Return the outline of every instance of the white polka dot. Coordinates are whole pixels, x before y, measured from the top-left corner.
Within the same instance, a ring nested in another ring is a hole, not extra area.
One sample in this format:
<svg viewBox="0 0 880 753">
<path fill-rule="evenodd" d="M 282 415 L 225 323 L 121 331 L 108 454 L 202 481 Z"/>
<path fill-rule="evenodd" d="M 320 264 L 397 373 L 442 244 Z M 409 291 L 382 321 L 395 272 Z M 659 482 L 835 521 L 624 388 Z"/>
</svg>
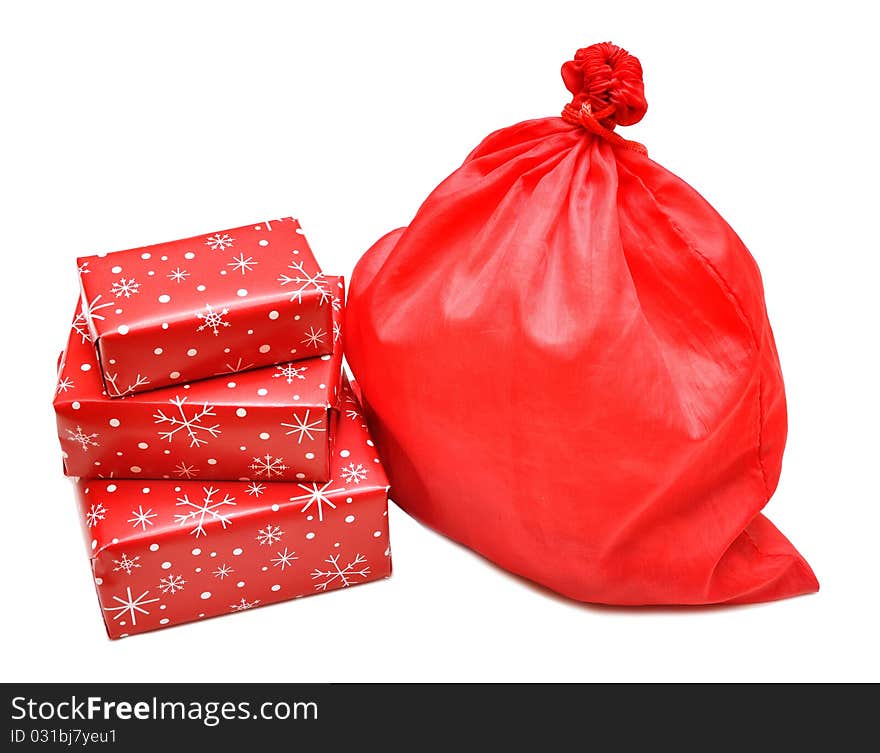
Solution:
<svg viewBox="0 0 880 753">
<path fill-rule="evenodd" d="M 239 447 L 240 451 L 245 451 L 247 449 L 245 445 L 244 447 L 243 445 Z"/>
<path fill-rule="evenodd" d="M 69 458 L 69 454 L 64 450 L 62 450 L 61 453 L 63 459 L 67 459 Z"/>
<path fill-rule="evenodd" d="M 87 363 L 83 363 L 80 367 L 80 368 L 83 372 L 87 372 L 91 369 L 91 365 Z"/>
<path fill-rule="evenodd" d="M 382 532 L 378 530 L 373 532 L 373 537 L 377 538 L 382 536 Z"/>
<path fill-rule="evenodd" d="M 171 301 L 171 296 L 167 294 L 163 294 L 158 297 L 158 301 L 161 303 L 167 303 Z"/>
<path fill-rule="evenodd" d="M 259 438 L 263 440 L 267 440 L 270 438 L 270 434 L 267 432 L 262 432 L 259 434 Z"/>
<path fill-rule="evenodd" d="M 187 252 L 184 254 L 184 258 L 190 260 L 195 258 L 195 254 L 192 252 Z"/>
<path fill-rule="evenodd" d="M 199 556 L 202 552 L 203 551 L 199 548 L 196 548 L 192 549 L 191 554 L 194 556 Z"/>
<path fill-rule="evenodd" d="M 159 622 L 160 625 L 165 625 L 169 623 L 169 618 L 161 618 Z"/>
<path fill-rule="evenodd" d="M 305 452 L 305 457 L 307 460 L 311 460 L 315 458 L 315 454 L 312 452 L 307 452 L 306 454 Z"/>
<path fill-rule="evenodd" d="M 149 550 L 152 552 L 158 551 L 159 547 L 159 545 L 155 543 L 154 543 L 150 545 Z"/>
<path fill-rule="evenodd" d="M 146 449 L 149 447 L 148 443 L 144 442 L 139 442 L 137 446 L 138 446 L 139 449 Z"/>
<path fill-rule="evenodd" d="M 172 564 L 170 561 L 163 561 L 160 566 L 163 570 L 167 570 L 171 568 Z"/>
<path fill-rule="evenodd" d="M 163 352 L 163 348 L 159 347 L 158 347 L 153 350 L 155 355 L 161 355 Z"/>
<path fill-rule="evenodd" d="M 305 473 L 299 472 L 295 474 L 296 478 L 300 479 L 304 479 L 305 477 Z"/>
<path fill-rule="evenodd" d="M 315 537 L 315 533 L 313 532 L 308 532 L 305 537 L 308 540 L 314 539 Z"/>
<path fill-rule="evenodd" d="M 153 270 L 151 270 L 147 272 L 148 276 L 153 276 L 155 275 L 155 271 Z"/>
<path fill-rule="evenodd" d="M 266 240 L 264 239 L 259 241 L 259 245 L 264 247 L 269 245 L 269 242 Z"/>
<path fill-rule="evenodd" d="M 271 350 L 271 346 L 268 344 L 264 344 L 258 347 L 258 349 L 260 353 L 267 353 Z"/>
<path fill-rule="evenodd" d="M 231 389 L 234 389 L 237 385 L 238 384 L 234 381 L 231 381 L 227 383 L 227 387 Z"/>
<path fill-rule="evenodd" d="M 217 464 L 217 460 L 214 458 L 208 458 L 207 461 L 206 461 L 208 465 L 215 465 Z"/>
<path fill-rule="evenodd" d="M 111 418 L 108 423 L 112 427 L 119 427 L 120 423 L 119 419 L 115 418 Z"/>
<path fill-rule="evenodd" d="M 273 310 L 268 313 L 269 320 L 276 320 L 278 319 L 280 315 L 278 311 L 277 310 Z"/>
<path fill-rule="evenodd" d="M 248 295 L 248 291 L 243 288 L 241 288 L 236 291 L 236 295 L 240 297 L 244 297 Z"/>
<path fill-rule="evenodd" d="M 236 411 L 236 416 L 242 418 L 246 416 L 247 416 L 247 410 L 244 408 L 238 408 Z"/>
<path fill-rule="evenodd" d="M 346 523 L 350 523 L 354 522 L 356 516 L 352 515 L 348 515 L 344 519 Z"/>
<path fill-rule="evenodd" d="M 373 441 L 368 439 L 366 442 L 367 446 L 373 447 L 374 446 L 374 442 Z"/>
<path fill-rule="evenodd" d="M 143 487 L 142 489 L 142 493 L 145 494 L 149 494 L 151 490 L 150 487 Z"/>
<path fill-rule="evenodd" d="M 151 258 L 151 253 L 147 252 L 145 252 L 141 254 L 141 259 L 148 260 Z"/>
<path fill-rule="evenodd" d="M 161 325 L 162 330 L 166 330 L 170 327 L 169 326 L 167 322 L 163 322 Z"/>
<path fill-rule="evenodd" d="M 243 549 L 239 547 L 232 550 L 232 554 L 235 556 L 239 556 L 243 553 Z"/>
<path fill-rule="evenodd" d="M 242 588 L 245 586 L 245 582 L 243 581 L 239 581 L 235 584 L 238 588 Z"/>
<path fill-rule="evenodd" d="M 300 395 L 299 394 L 295 394 L 294 396 L 293 394 L 293 400 L 298 400 L 300 399 Z"/>
<path fill-rule="evenodd" d="M 202 568 L 200 567 L 196 567 L 194 571 L 194 572 L 198 573 L 202 572 Z"/>
<path fill-rule="evenodd" d="M 91 542 L 91 549 L 94 550 L 96 549 L 97 545 L 97 540 L 93 539 Z"/>
<path fill-rule="evenodd" d="M 374 458 L 373 461 L 374 463 L 378 463 L 380 462 L 379 458 Z"/>
<path fill-rule="evenodd" d="M 198 286 L 197 284 L 196 290 L 200 292 L 204 292 L 206 290 L 206 286 L 203 284 L 199 284 Z"/>
<path fill-rule="evenodd" d="M 113 544 L 117 544 L 119 541 L 119 539 L 115 537 L 111 540 L 112 545 Z"/>
<path fill-rule="evenodd" d="M 165 455 L 171 454 L 171 450 L 169 449 L 165 449 L 164 451 L 163 449 L 163 454 L 167 454 Z"/>
<path fill-rule="evenodd" d="M 122 451 L 118 451 L 117 450 L 116 455 L 121 457 L 123 454 L 123 452 Z"/>
<path fill-rule="evenodd" d="M 342 458 L 346 458 L 350 456 L 350 451 L 346 449 L 342 449 L 339 454 Z"/>
<path fill-rule="evenodd" d="M 78 401 L 74 401 L 71 405 L 72 409 L 75 410 L 79 410 L 81 406 L 80 402 Z"/>
<path fill-rule="evenodd" d="M 325 361 L 329 361 L 331 358 L 331 356 L 329 355 L 324 355 L 320 357 L 320 360 Z"/>
<path fill-rule="evenodd" d="M 210 591 L 205 591 L 200 594 L 200 598 L 204 600 L 210 599 L 212 595 Z"/>
<path fill-rule="evenodd" d="M 168 260 L 168 256 L 167 255 L 163 255 L 160 257 L 161 261 L 166 261 Z"/>
<path fill-rule="evenodd" d="M 268 570 L 268 566 L 263 566 L 261 569 L 261 571 L 266 572 Z"/>
<path fill-rule="evenodd" d="M 223 352 L 226 354 L 230 353 L 230 348 L 227 347 L 226 349 L 225 347 Z"/>
<path fill-rule="evenodd" d="M 95 584 L 99 586 L 103 584 L 103 579 L 100 577 L 96 577 L 94 580 Z"/>
<path fill-rule="evenodd" d="M 111 493 L 115 492 L 117 489 L 117 485 L 112 483 L 107 486 L 106 490 Z"/>
<path fill-rule="evenodd" d="M 298 314 L 294 316 L 294 320 L 297 321 L 299 321 L 301 317 Z"/>
<path fill-rule="evenodd" d="M 274 504 L 270 507 L 273 512 L 277 512 L 280 508 L 278 504 Z"/>
<path fill-rule="evenodd" d="M 251 329 L 247 330 L 247 332 L 248 335 L 252 335 L 254 331 L 252 330 L 254 329 Z"/>
<path fill-rule="evenodd" d="M 190 357 L 196 356 L 198 352 L 196 348 L 191 348 L 187 350 L 186 355 Z"/>
<path fill-rule="evenodd" d="M 257 394 L 261 396 L 264 396 L 268 394 L 268 390 L 265 388 L 261 388 L 257 390 Z"/>
<path fill-rule="evenodd" d="M 217 556 L 217 552 L 216 551 L 212 551 L 209 556 L 211 557 L 215 557 Z"/>
<path fill-rule="evenodd" d="M 111 272 L 114 274 L 118 274 L 122 272 L 122 267 L 118 265 L 111 267 Z"/>
<path fill-rule="evenodd" d="M 173 371 L 169 373 L 169 378 L 173 379 L 177 379 L 181 376 L 179 371 Z"/>
<path fill-rule="evenodd" d="M 273 584 L 271 587 L 271 591 L 276 592 L 280 590 L 281 586 L 278 584 Z"/>
<path fill-rule="evenodd" d="M 118 315 L 119 314 L 121 314 L 123 310 L 120 308 L 116 308 L 118 309 L 115 309 L 114 313 Z"/>
<path fill-rule="evenodd" d="M 126 325 L 124 324 L 117 326 L 117 330 L 119 334 L 124 335 L 128 333 L 130 328 Z"/>
<path fill-rule="evenodd" d="M 143 470 L 140 466 L 134 465 L 130 467 L 130 471 L 133 473 L 139 473 Z"/>
</svg>

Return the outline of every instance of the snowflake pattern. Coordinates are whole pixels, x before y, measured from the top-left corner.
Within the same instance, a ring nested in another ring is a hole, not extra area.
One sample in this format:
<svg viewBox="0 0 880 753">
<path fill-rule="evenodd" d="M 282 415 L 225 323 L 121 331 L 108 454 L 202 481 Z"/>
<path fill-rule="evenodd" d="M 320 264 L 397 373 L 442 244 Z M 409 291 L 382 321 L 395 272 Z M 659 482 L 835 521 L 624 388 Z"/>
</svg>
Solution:
<svg viewBox="0 0 880 753">
<path fill-rule="evenodd" d="M 283 573 L 286 567 L 292 566 L 295 560 L 300 559 L 295 554 L 295 552 L 290 552 L 286 546 L 282 552 L 278 552 L 276 557 L 271 560 L 274 567 L 279 567 Z"/>
<path fill-rule="evenodd" d="M 332 309 L 337 312 L 341 311 L 342 306 L 342 302 L 340 296 L 333 296 L 331 303 Z"/>
<path fill-rule="evenodd" d="M 203 322 L 195 331 L 199 332 L 209 328 L 216 337 L 219 333 L 219 327 L 231 327 L 230 323 L 222 318 L 229 313 L 227 308 L 223 308 L 219 311 L 214 311 L 210 304 L 206 304 L 206 311 L 197 313 L 196 317 Z"/>
<path fill-rule="evenodd" d="M 248 370 L 255 365 L 252 363 L 243 364 L 243 359 L 239 357 L 235 365 L 226 362 L 224 372 L 220 372 L 215 375 L 223 375 L 229 373 L 235 373 Z"/>
<path fill-rule="evenodd" d="M 170 574 L 169 575 L 161 579 L 158 586 L 161 592 L 164 593 L 173 595 L 179 591 L 183 591 L 186 581 L 182 576 Z"/>
<path fill-rule="evenodd" d="M 106 507 L 101 503 L 90 504 L 90 507 L 85 516 L 87 527 L 90 529 L 95 527 L 99 521 L 104 520 L 108 511 Z"/>
<path fill-rule="evenodd" d="M 188 277 L 192 275 L 184 269 L 181 269 L 178 265 L 178 267 L 171 271 L 167 276 L 171 280 L 179 284 L 182 282 Z"/>
<path fill-rule="evenodd" d="M 221 432 L 219 423 L 208 426 L 202 424 L 203 419 L 215 416 L 214 406 L 203 404 L 201 409 L 187 417 L 184 407 L 187 398 L 176 396 L 168 401 L 177 408 L 179 416 L 167 415 L 161 408 L 153 416 L 155 424 L 168 424 L 171 428 L 165 431 L 158 432 L 160 438 L 171 442 L 176 434 L 181 431 L 185 432 L 189 439 L 191 448 L 207 444 L 206 435 L 215 439 Z"/>
<path fill-rule="evenodd" d="M 233 262 L 227 263 L 227 266 L 233 267 L 233 271 L 240 271 L 243 276 L 248 272 L 253 270 L 253 269 L 259 262 L 255 261 L 252 257 L 245 257 L 244 252 L 240 252 L 239 256 L 233 256 Z"/>
<path fill-rule="evenodd" d="M 264 528 L 258 530 L 258 534 L 256 538 L 260 545 L 271 545 L 279 541 L 284 534 L 284 531 L 278 526 L 269 524 Z"/>
<path fill-rule="evenodd" d="M 322 328 L 314 329 L 314 327 L 310 326 L 301 342 L 309 347 L 313 347 L 317 349 L 319 346 L 324 344 L 324 339 L 327 333 Z"/>
<path fill-rule="evenodd" d="M 96 433 L 86 434 L 79 425 L 77 425 L 75 431 L 66 428 L 68 439 L 73 442 L 79 444 L 83 452 L 88 452 L 89 447 L 98 447 L 99 443 L 95 441 L 100 435 Z"/>
<path fill-rule="evenodd" d="M 303 366 L 298 367 L 291 363 L 282 365 L 278 365 L 274 368 L 279 372 L 272 375 L 273 378 L 284 378 L 288 385 L 292 384 L 294 379 L 305 380 L 306 378 L 304 375 L 308 367 Z"/>
<path fill-rule="evenodd" d="M 125 598 L 113 596 L 111 600 L 118 602 L 119 606 L 104 607 L 104 611 L 111 612 L 115 612 L 112 619 L 117 620 L 127 615 L 133 626 L 137 626 L 137 613 L 147 615 L 151 612 L 145 608 L 145 605 L 160 601 L 158 598 L 147 599 L 149 591 L 145 591 L 135 598 L 132 593 L 131 588 L 127 586 Z"/>
<path fill-rule="evenodd" d="M 327 481 L 320 488 L 316 482 L 310 485 L 298 484 L 299 488 L 304 490 L 306 494 L 291 497 L 289 501 L 296 502 L 305 502 L 300 512 L 305 513 L 314 505 L 316 511 L 318 515 L 319 522 L 323 522 L 324 505 L 336 510 L 336 505 L 329 499 L 328 495 L 337 492 L 344 491 L 344 488 L 328 489 L 333 481 Z"/>
<path fill-rule="evenodd" d="M 338 322 L 333 322 L 333 342 L 336 343 L 340 341 L 342 335 L 341 324 Z"/>
<path fill-rule="evenodd" d="M 141 527 L 142 531 L 146 531 L 148 526 L 154 525 L 152 519 L 158 517 L 158 514 L 152 512 L 152 508 L 148 508 L 146 512 L 140 504 L 137 510 L 132 510 L 131 512 L 133 517 L 126 521 L 132 523 L 133 528 Z"/>
<path fill-rule="evenodd" d="M 320 591 L 325 591 L 330 587 L 346 587 L 358 582 L 357 578 L 366 579 L 370 572 L 370 566 L 364 564 L 368 561 L 363 555 L 357 554 L 355 558 L 343 566 L 339 564 L 341 555 L 337 554 L 328 557 L 325 561 L 330 567 L 325 570 L 317 568 L 312 572 L 312 579 L 322 581 L 315 584 L 315 590 Z"/>
<path fill-rule="evenodd" d="M 235 506 L 234 498 L 226 493 L 221 501 L 214 498 L 219 490 L 213 487 L 203 487 L 203 498 L 200 502 L 190 500 L 187 493 L 177 499 L 176 506 L 184 508 L 185 512 L 175 514 L 175 521 L 180 526 L 189 525 L 193 526 L 190 534 L 197 538 L 206 534 L 205 526 L 206 522 L 218 521 L 224 530 L 231 523 L 230 514 L 224 511 L 224 506 Z"/>
<path fill-rule="evenodd" d="M 128 575 L 130 575 L 134 569 L 142 567 L 139 562 L 141 556 L 135 556 L 131 558 L 126 554 L 122 552 L 121 559 L 118 560 L 114 559 L 113 561 L 116 567 L 112 568 L 114 572 L 122 570 Z"/>
<path fill-rule="evenodd" d="M 223 563 L 213 571 L 213 576 L 221 580 L 227 577 L 234 572 L 233 568 L 224 563 Z"/>
<path fill-rule="evenodd" d="M 341 469 L 341 477 L 345 483 L 358 485 L 367 478 L 368 470 L 361 464 L 350 463 Z"/>
<path fill-rule="evenodd" d="M 229 606 L 234 611 L 245 611 L 252 608 L 256 607 L 260 604 L 260 600 L 258 599 L 252 602 L 247 601 L 244 597 L 239 602 Z"/>
<path fill-rule="evenodd" d="M 182 461 L 175 467 L 174 472 L 179 478 L 190 479 L 196 476 L 200 470 L 193 465 L 188 465 L 186 462 Z"/>
<path fill-rule="evenodd" d="M 150 381 L 149 378 L 145 377 L 138 373 L 136 376 L 135 381 L 123 388 L 120 388 L 117 383 L 118 377 L 118 372 L 116 373 L 105 373 L 105 379 L 107 386 L 107 390 L 113 397 L 121 397 L 132 393 L 140 387 L 147 385 Z"/>
<path fill-rule="evenodd" d="M 115 294 L 116 298 L 124 297 L 129 298 L 133 295 L 138 294 L 139 292 L 140 283 L 137 282 L 132 278 L 127 279 L 123 277 L 118 281 L 111 284 L 111 293 Z"/>
<path fill-rule="evenodd" d="M 279 457 L 274 457 L 268 454 L 262 457 L 254 457 L 253 463 L 248 467 L 258 475 L 270 479 L 276 476 L 281 476 L 286 469 L 287 471 L 287 466 L 283 464 L 283 458 Z"/>
<path fill-rule="evenodd" d="M 82 275 L 86 274 L 91 273 L 91 270 L 87 268 L 89 264 L 89 261 L 84 261 L 82 264 L 78 265 L 78 274 Z"/>
<path fill-rule="evenodd" d="M 282 274 L 278 279 L 282 286 L 291 285 L 296 289 L 291 290 L 291 302 L 302 303 L 303 294 L 310 291 L 318 292 L 320 294 L 319 305 L 323 305 L 332 299 L 332 295 L 328 288 L 326 279 L 322 273 L 318 272 L 313 275 L 305 271 L 304 263 L 299 261 L 289 263 L 288 268 L 295 272 L 295 275 Z"/>
<path fill-rule="evenodd" d="M 99 294 L 89 303 L 85 301 L 82 302 L 82 311 L 74 318 L 73 329 L 82 337 L 82 343 L 91 342 L 91 335 L 88 328 L 88 320 L 92 320 L 105 321 L 105 316 L 100 311 L 114 305 L 112 302 L 100 303 L 99 302 L 103 295 Z"/>
<path fill-rule="evenodd" d="M 227 233 L 216 233 L 206 238 L 205 245 L 216 251 L 222 251 L 233 246 L 235 239 Z"/>
<path fill-rule="evenodd" d="M 309 422 L 310 410 L 306 409 L 304 417 L 301 417 L 297 414 L 292 415 L 294 423 L 281 423 L 281 426 L 290 430 L 285 432 L 286 435 L 297 435 L 297 443 L 300 445 L 305 437 L 312 441 L 316 438 L 313 433 L 322 433 L 326 431 L 322 425 L 324 422 L 322 418 Z"/>
<path fill-rule="evenodd" d="M 74 387 L 74 380 L 69 377 L 62 377 L 58 382 L 56 389 L 56 394 L 62 394 L 66 392 Z"/>
<path fill-rule="evenodd" d="M 256 498 L 258 498 L 262 495 L 265 490 L 265 484 L 260 483 L 256 482 L 251 482 L 246 489 L 245 493 Z"/>
</svg>

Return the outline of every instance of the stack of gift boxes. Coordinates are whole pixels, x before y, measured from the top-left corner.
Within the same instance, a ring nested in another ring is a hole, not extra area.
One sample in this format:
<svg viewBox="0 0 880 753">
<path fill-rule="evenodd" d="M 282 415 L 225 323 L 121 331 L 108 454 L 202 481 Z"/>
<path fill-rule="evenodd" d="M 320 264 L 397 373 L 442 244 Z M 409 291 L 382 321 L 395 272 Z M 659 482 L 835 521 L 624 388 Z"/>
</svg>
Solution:
<svg viewBox="0 0 880 753">
<path fill-rule="evenodd" d="M 342 369 L 341 319 L 344 298 L 343 279 L 322 274 L 297 221 L 286 218 L 146 247 L 78 259 L 81 292 L 67 345 L 61 356 L 54 404 L 65 471 L 74 481 L 98 597 L 109 636 L 115 638 L 388 577 L 391 569 L 387 519 L 387 482 L 353 390 Z"/>
</svg>

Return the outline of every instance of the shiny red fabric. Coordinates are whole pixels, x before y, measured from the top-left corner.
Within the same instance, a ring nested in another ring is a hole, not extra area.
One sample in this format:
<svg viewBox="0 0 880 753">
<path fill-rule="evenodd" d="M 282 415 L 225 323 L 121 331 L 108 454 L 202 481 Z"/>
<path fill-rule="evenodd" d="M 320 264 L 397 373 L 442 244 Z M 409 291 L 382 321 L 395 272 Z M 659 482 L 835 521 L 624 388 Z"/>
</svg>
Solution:
<svg viewBox="0 0 880 753">
<path fill-rule="evenodd" d="M 733 230 L 693 188 L 645 156 L 556 117 L 524 122 L 490 134 L 426 200 L 410 225 L 383 237 L 359 262 L 352 278 L 345 330 L 346 353 L 366 403 L 368 419 L 391 480 L 393 499 L 412 515 L 505 568 L 576 600 L 627 605 L 737 603 L 770 600 L 816 591 L 819 585 L 805 560 L 761 512 L 777 485 L 786 435 L 786 410 L 783 383 L 757 265 Z"/>
</svg>

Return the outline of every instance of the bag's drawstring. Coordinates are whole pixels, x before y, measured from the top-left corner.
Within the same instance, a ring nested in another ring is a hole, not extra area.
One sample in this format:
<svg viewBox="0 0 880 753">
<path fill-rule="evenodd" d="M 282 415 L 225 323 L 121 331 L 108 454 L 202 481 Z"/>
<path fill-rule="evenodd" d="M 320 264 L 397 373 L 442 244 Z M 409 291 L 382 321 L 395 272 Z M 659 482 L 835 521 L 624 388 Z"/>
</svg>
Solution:
<svg viewBox="0 0 880 753">
<path fill-rule="evenodd" d="M 566 122 L 582 127 L 599 137 L 604 139 L 616 146 L 647 156 L 647 150 L 645 146 L 638 142 L 625 139 L 612 130 L 601 125 L 600 121 L 608 117 L 614 113 L 615 109 L 613 104 L 594 113 L 588 101 L 584 101 L 578 109 L 570 103 L 564 106 L 561 116 Z"/>
</svg>

